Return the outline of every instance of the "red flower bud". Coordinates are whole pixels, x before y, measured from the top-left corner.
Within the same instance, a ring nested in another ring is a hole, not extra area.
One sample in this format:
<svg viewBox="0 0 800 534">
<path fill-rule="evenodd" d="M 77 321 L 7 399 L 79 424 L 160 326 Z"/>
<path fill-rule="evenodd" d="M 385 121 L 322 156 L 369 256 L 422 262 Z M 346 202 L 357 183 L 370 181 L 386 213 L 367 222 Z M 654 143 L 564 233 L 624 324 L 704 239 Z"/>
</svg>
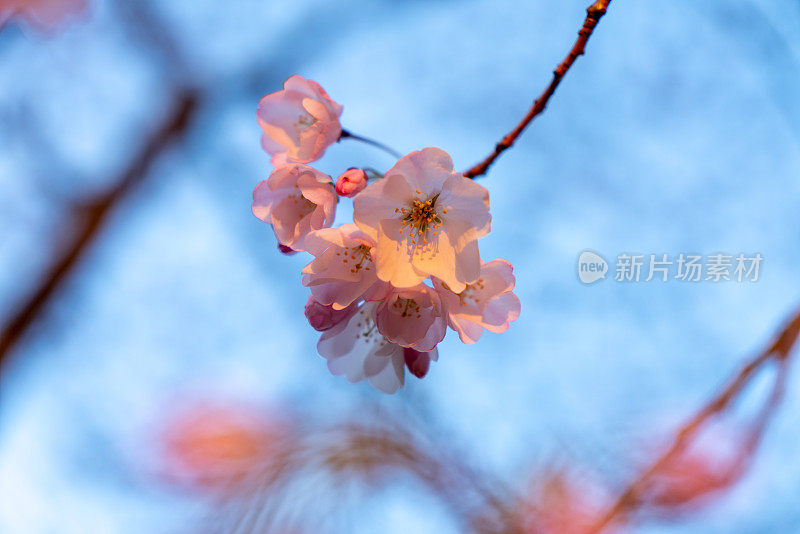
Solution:
<svg viewBox="0 0 800 534">
<path fill-rule="evenodd" d="M 278 249 L 282 254 L 287 255 L 293 255 L 297 253 L 298 252 L 294 250 L 288 246 L 278 243 Z"/>
<path fill-rule="evenodd" d="M 423 378 L 427 373 L 429 369 L 430 361 L 429 353 L 425 352 L 420 352 L 412 348 L 404 348 L 404 357 L 406 366 L 411 373 L 419 378 Z"/>
<path fill-rule="evenodd" d="M 355 168 L 351 168 L 341 174 L 337 180 L 335 188 L 337 193 L 341 196 L 349 197 L 353 197 L 363 190 L 367 184 L 367 174 L 361 169 Z"/>
</svg>

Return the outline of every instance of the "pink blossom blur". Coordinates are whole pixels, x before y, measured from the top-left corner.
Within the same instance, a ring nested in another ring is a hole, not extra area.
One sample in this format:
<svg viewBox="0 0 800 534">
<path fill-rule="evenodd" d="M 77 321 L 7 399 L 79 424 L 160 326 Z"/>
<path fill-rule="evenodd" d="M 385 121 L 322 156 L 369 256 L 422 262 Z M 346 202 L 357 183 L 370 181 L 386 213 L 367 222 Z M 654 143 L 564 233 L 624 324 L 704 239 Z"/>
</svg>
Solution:
<svg viewBox="0 0 800 534">
<path fill-rule="evenodd" d="M 15 18 L 22 20 L 29 26 L 41 31 L 50 31 L 55 29 L 67 19 L 84 11 L 87 6 L 87 0 L 0 0 L 0 25 L 8 19 Z"/>
<path fill-rule="evenodd" d="M 279 449 L 288 429 L 282 419 L 265 414 L 259 407 L 238 403 L 201 402 L 184 406 L 167 416 L 163 426 L 164 430 L 157 438 L 160 451 L 159 468 L 166 480 L 185 486 L 208 489 L 229 490 L 231 485 L 239 482 L 258 465 L 262 465 Z"/>
<path fill-rule="evenodd" d="M 539 473 L 529 495 L 523 501 L 522 527 L 520 531 L 529 534 L 586 534 L 593 531 L 593 528 L 610 502 L 608 489 L 594 480 L 586 476 L 581 476 L 569 470 Z M 604 528 L 603 532 L 611 534 L 620 532 L 620 524 L 616 522 Z"/>
</svg>

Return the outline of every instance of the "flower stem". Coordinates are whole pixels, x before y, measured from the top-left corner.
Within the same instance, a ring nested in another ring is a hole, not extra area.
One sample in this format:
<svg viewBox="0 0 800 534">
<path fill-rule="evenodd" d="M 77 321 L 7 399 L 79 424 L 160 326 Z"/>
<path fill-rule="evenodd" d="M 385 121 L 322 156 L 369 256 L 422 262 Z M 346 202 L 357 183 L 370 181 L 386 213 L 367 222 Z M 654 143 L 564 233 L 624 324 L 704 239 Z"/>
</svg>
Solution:
<svg viewBox="0 0 800 534">
<path fill-rule="evenodd" d="M 370 180 L 376 180 L 382 178 L 384 178 L 384 174 L 370 167 L 364 167 L 362 170 L 365 172 Z"/>
<path fill-rule="evenodd" d="M 339 138 L 338 141 L 348 138 L 356 140 L 375 147 L 384 151 L 396 158 L 400 159 L 401 154 L 387 146 L 374 140 L 363 137 L 352 133 L 348 131 L 343 129 Z"/>
</svg>

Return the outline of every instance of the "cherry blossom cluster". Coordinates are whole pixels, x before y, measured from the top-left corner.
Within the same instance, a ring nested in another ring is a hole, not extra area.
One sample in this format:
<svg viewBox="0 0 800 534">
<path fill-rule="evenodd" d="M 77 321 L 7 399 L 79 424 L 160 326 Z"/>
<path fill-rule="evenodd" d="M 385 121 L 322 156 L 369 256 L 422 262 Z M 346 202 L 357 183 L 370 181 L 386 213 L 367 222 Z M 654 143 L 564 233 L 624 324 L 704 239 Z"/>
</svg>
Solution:
<svg viewBox="0 0 800 534">
<path fill-rule="evenodd" d="M 340 119 L 343 109 L 315 82 L 296 75 L 287 79 L 282 90 L 263 96 L 256 115 L 263 131 L 262 146 L 272 156 L 273 172 L 254 189 L 252 211 L 258 218 L 271 225 L 283 253 L 306 252 L 315 258 L 302 269 L 302 283 L 311 290 L 305 313 L 312 327 L 323 332 L 317 346 L 333 375 L 344 375 L 351 382 L 365 380 L 381 391 L 392 393 L 404 384 L 405 368 L 420 379 L 427 373 L 431 360 L 438 360 L 437 344 L 443 340 L 448 326 L 457 332 L 463 343 L 476 343 L 484 330 L 503 333 L 520 313 L 520 301 L 513 292 L 515 281 L 510 262 L 500 259 L 484 262 L 479 255 L 478 239 L 490 232 L 489 191 L 454 170 L 450 155 L 437 148 L 425 148 L 404 156 L 382 175 L 370 169 L 349 168 L 336 180 L 307 164 L 320 159 L 328 146 L 342 138 Z M 341 197 L 353 198 L 353 222 L 333 227 L 337 203 Z"/>
</svg>

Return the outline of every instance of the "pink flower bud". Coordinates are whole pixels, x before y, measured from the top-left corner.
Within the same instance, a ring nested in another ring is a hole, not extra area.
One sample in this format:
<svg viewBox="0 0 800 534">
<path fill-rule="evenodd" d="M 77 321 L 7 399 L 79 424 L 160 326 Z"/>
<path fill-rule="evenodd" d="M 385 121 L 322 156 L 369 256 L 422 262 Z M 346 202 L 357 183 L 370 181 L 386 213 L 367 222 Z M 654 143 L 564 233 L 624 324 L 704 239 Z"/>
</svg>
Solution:
<svg viewBox="0 0 800 534">
<path fill-rule="evenodd" d="M 322 304 L 315 300 L 312 294 L 308 300 L 305 307 L 305 315 L 311 326 L 318 331 L 325 331 L 330 329 L 348 316 L 352 310 L 353 305 L 341 310 L 334 310 L 332 306 Z"/>
<path fill-rule="evenodd" d="M 405 363 L 410 372 L 419 378 L 423 378 L 427 374 L 430 363 L 430 357 L 428 352 L 420 352 L 412 348 L 404 348 L 404 355 Z"/>
<path fill-rule="evenodd" d="M 278 249 L 282 254 L 287 255 L 293 255 L 297 253 L 298 252 L 294 250 L 290 247 L 280 243 L 278 245 Z"/>
<path fill-rule="evenodd" d="M 353 197 L 363 190 L 367 184 L 367 175 L 362 169 L 354 168 L 350 168 L 343 173 L 337 180 L 335 188 L 337 193 L 341 196 L 349 197 Z"/>
</svg>

